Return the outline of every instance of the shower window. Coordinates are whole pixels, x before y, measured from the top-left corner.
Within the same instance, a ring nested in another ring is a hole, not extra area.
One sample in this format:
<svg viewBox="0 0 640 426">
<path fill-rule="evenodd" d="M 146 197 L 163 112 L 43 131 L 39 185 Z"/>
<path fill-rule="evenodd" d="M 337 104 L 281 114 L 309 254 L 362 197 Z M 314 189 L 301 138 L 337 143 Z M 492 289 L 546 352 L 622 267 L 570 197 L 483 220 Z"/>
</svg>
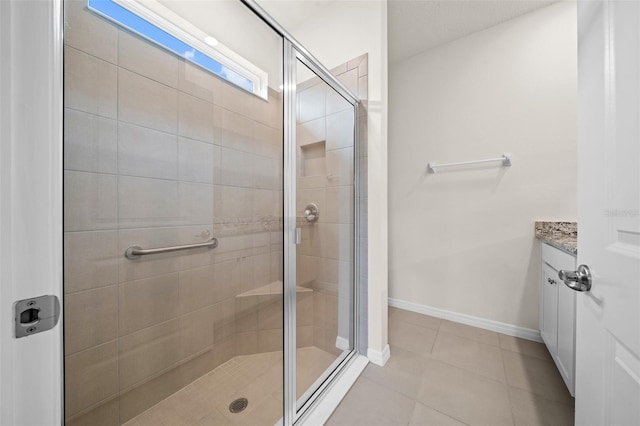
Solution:
<svg viewBox="0 0 640 426">
<path fill-rule="evenodd" d="M 152 0 L 148 0 L 143 4 L 135 0 L 88 0 L 89 9 L 128 29 L 142 37 L 245 90 L 268 100 L 268 74 L 225 46 L 221 45 L 218 40 L 185 20 L 161 4 Z"/>
</svg>

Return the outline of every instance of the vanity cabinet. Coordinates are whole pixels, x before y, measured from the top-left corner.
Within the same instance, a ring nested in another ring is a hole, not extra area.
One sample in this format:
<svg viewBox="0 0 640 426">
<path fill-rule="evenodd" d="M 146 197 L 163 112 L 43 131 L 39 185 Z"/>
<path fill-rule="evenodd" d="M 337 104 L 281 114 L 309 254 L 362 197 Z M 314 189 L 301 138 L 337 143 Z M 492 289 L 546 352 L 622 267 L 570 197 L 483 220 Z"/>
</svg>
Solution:
<svg viewBox="0 0 640 426">
<path fill-rule="evenodd" d="M 539 323 L 541 336 L 549 351 L 560 373 L 572 396 L 574 395 L 575 372 L 575 325 L 576 293 L 567 287 L 558 276 L 558 271 L 562 269 L 569 270 L 576 270 L 576 258 L 569 254 L 545 243 L 541 243 L 541 258 L 540 289 L 539 296 L 540 304 Z"/>
</svg>

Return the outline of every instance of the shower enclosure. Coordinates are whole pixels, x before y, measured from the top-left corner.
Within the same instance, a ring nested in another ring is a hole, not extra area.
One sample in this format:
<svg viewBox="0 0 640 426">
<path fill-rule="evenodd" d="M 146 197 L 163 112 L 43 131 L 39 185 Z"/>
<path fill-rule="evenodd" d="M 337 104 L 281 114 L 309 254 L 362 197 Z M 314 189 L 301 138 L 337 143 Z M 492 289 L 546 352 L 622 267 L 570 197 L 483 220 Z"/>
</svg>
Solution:
<svg viewBox="0 0 640 426">
<path fill-rule="evenodd" d="M 364 139 L 356 129 L 366 118 L 356 95 L 359 81 L 366 75 L 366 56 L 354 58 L 330 73 L 253 1 L 208 1 L 66 0 L 65 4 L 64 151 L 64 285 L 65 419 L 67 424 L 152 425 L 260 424 L 294 424 L 358 352 L 358 260 L 358 224 L 365 214 L 355 201 L 366 197 L 359 182 L 360 144 Z"/>
</svg>

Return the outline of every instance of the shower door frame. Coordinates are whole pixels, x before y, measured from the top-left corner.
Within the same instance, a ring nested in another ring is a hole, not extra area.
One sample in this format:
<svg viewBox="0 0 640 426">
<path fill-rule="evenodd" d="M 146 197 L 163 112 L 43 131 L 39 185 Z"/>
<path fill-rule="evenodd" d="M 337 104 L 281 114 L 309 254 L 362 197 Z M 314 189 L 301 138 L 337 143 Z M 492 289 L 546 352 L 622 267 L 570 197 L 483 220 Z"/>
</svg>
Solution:
<svg viewBox="0 0 640 426">
<path fill-rule="evenodd" d="M 284 209 L 283 228 L 284 262 L 283 273 L 284 277 L 283 292 L 284 369 L 283 396 L 284 403 L 283 420 L 284 426 L 292 426 L 311 412 L 310 408 L 319 401 L 326 391 L 357 357 L 360 352 L 359 343 L 359 244 L 359 204 L 357 198 L 360 191 L 359 148 L 360 150 L 358 126 L 361 104 L 357 96 L 344 85 L 301 44 L 254 0 L 240 0 L 244 4 L 283 38 L 283 118 L 284 154 L 283 193 Z M 353 348 L 346 356 L 341 354 L 342 360 L 335 368 L 299 407 L 296 395 L 296 325 L 296 275 L 297 258 L 296 254 L 297 220 L 296 208 L 297 160 L 296 126 L 297 122 L 296 107 L 296 68 L 298 60 L 352 105 L 354 117 L 353 134 L 354 149 L 353 164 L 353 224 L 352 319 L 351 328 Z"/>
<path fill-rule="evenodd" d="M 304 417 L 322 396 L 324 392 L 359 354 L 358 339 L 359 322 L 358 291 L 359 264 L 358 233 L 359 205 L 356 201 L 360 186 L 359 177 L 359 148 L 358 119 L 361 105 L 357 97 L 338 80 L 282 28 L 284 71 L 283 75 L 284 113 L 283 117 L 284 131 L 284 177 L 283 181 L 284 207 L 283 239 L 284 249 L 284 312 L 284 405 L 283 422 L 285 426 L 292 425 Z M 340 355 L 341 361 L 316 389 L 310 389 L 301 396 L 302 403 L 299 407 L 296 395 L 297 351 L 296 337 L 297 331 L 296 313 L 297 259 L 297 202 L 297 143 L 296 139 L 297 119 L 296 109 L 297 105 L 297 81 L 296 70 L 298 61 L 311 70 L 314 74 L 352 105 L 354 117 L 353 134 L 354 149 L 353 164 L 353 252 L 351 330 L 353 349 L 345 355 Z M 242 0 L 277 31 L 276 23 L 251 0 Z M 263 17 L 259 12 L 265 13 Z"/>
<path fill-rule="evenodd" d="M 61 0 L 50 0 L 40 2 L 0 1 L 0 52 L 3 60 L 0 66 L 0 207 L 0 300 L 3 319 L 0 334 L 0 424 L 61 424 L 63 415 L 63 312 L 58 324 L 53 329 L 17 340 L 13 332 L 14 324 L 13 309 L 14 301 L 44 295 L 55 295 L 62 301 L 63 211 L 62 207 L 63 73 L 63 17 Z"/>
</svg>

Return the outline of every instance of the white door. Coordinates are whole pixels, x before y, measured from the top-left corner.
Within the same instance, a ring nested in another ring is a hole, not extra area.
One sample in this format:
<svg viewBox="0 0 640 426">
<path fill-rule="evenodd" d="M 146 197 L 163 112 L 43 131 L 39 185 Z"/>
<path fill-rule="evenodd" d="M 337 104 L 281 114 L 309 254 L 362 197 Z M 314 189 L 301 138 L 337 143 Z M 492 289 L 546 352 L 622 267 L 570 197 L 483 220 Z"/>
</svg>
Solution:
<svg viewBox="0 0 640 426">
<path fill-rule="evenodd" d="M 62 296 L 62 99 L 61 10 L 59 1 L 0 1 L 0 373 L 0 425 L 59 425 L 62 421 L 62 328 L 61 321 L 51 330 L 21 338 L 14 336 L 14 301 L 45 295 Z"/>
<path fill-rule="evenodd" d="M 576 425 L 640 425 L 640 114 L 640 1 L 578 1 L 579 58 L 579 214 L 578 263 L 588 265 L 593 276 L 591 291 L 577 294 L 576 379 Z"/>
</svg>

